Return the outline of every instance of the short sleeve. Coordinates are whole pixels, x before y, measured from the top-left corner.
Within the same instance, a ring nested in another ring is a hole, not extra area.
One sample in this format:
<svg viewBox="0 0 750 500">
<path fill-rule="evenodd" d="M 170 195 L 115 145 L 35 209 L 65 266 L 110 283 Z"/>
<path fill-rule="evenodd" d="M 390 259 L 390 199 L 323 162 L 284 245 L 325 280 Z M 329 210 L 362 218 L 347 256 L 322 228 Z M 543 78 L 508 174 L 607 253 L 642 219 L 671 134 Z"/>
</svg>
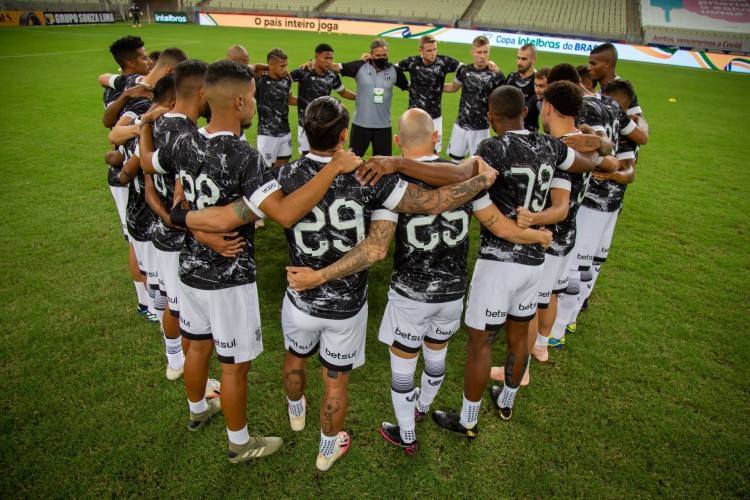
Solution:
<svg viewBox="0 0 750 500">
<path fill-rule="evenodd" d="M 465 71 L 466 66 L 462 66 L 460 67 L 459 67 L 456 73 L 454 80 L 459 83 L 462 83 L 462 78 Z"/>
<path fill-rule="evenodd" d="M 389 221 L 397 224 L 399 215 L 391 210 L 381 209 L 374 210 L 371 216 L 371 221 L 382 220 Z"/>
<path fill-rule="evenodd" d="M 250 162 L 255 162 L 255 168 L 248 168 L 247 170 L 257 175 L 251 175 L 245 178 L 241 187 L 243 195 L 243 199 L 247 206 L 257 215 L 261 218 L 265 218 L 265 213 L 260 209 L 260 205 L 273 193 L 280 190 L 281 187 L 276 179 L 272 170 L 267 166 L 260 156 L 256 153 L 250 158 Z"/>
<path fill-rule="evenodd" d="M 395 210 L 406 192 L 408 186 L 408 182 L 396 176 L 390 176 L 386 183 L 381 189 L 382 190 L 379 194 L 379 197 L 382 201 L 381 205 L 390 210 Z M 382 180 L 377 185 L 384 181 Z"/>
<path fill-rule="evenodd" d="M 476 212 L 486 208 L 492 205 L 492 201 L 487 191 L 483 191 L 478 193 L 476 197 L 472 200 L 472 211 Z"/>
<path fill-rule="evenodd" d="M 556 139 L 562 147 L 557 155 L 556 167 L 561 170 L 565 171 L 569 169 L 573 164 L 575 160 L 575 154 L 574 150 L 566 146 L 562 142 Z"/>
<path fill-rule="evenodd" d="M 457 71 L 462 64 L 462 63 L 455 59 L 451 57 L 447 56 L 442 56 L 445 64 L 445 72 L 448 73 Z"/>
<path fill-rule="evenodd" d="M 562 189 L 566 191 L 571 191 L 571 185 L 570 174 L 559 169 L 556 169 L 553 176 L 550 186 L 550 189 Z"/>
<path fill-rule="evenodd" d="M 290 76 L 292 80 L 293 81 L 297 82 L 303 79 L 303 70 L 299 68 L 296 68 L 290 72 Z"/>
<path fill-rule="evenodd" d="M 345 87 L 342 82 L 340 76 L 337 74 L 335 74 L 332 84 L 333 89 L 337 92 L 342 92 L 345 88 Z"/>
</svg>

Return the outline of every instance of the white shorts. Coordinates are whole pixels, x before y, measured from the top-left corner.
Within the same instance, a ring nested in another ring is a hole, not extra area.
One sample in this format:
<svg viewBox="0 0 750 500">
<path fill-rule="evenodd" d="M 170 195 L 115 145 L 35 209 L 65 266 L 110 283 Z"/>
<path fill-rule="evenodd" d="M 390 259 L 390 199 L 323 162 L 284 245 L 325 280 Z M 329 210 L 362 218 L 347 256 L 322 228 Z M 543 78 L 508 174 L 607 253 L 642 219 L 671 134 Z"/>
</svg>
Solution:
<svg viewBox="0 0 750 500">
<path fill-rule="evenodd" d="M 291 133 L 286 134 L 286 135 L 278 137 L 258 135 L 257 138 L 258 149 L 262 156 L 267 166 L 271 167 L 275 163 L 277 159 L 287 159 L 291 158 L 292 152 L 292 142 Z"/>
<path fill-rule="evenodd" d="M 605 212 L 591 209 L 581 205 L 576 217 L 576 243 L 573 252 L 575 256 L 575 261 L 570 263 L 574 269 L 588 268 L 595 262 L 604 262 L 607 258 L 619 212 Z"/>
<path fill-rule="evenodd" d="M 543 266 L 542 277 L 538 291 L 538 308 L 547 308 L 552 294 L 558 294 L 564 292 L 567 288 L 571 262 L 574 252 L 570 251 L 566 256 L 558 256 L 545 254 L 545 260 Z"/>
<path fill-rule="evenodd" d="M 366 303 L 354 317 L 341 320 L 315 317 L 306 314 L 298 309 L 285 294 L 282 309 L 282 326 L 285 348 L 294 355 L 301 358 L 312 356 L 319 348 L 319 357 L 321 364 L 330 370 L 341 372 L 350 371 L 363 365 L 365 361 L 365 345 L 367 325 L 368 307 Z"/>
<path fill-rule="evenodd" d="M 468 152 L 469 155 L 474 155 L 479 144 L 484 140 L 490 137 L 490 129 L 476 130 L 466 130 L 454 124 L 452 131 L 452 135 L 449 142 L 447 154 L 454 160 L 460 160 L 464 158 Z"/>
<path fill-rule="evenodd" d="M 176 318 L 179 314 L 179 275 L 179 251 L 163 251 L 155 248 L 156 263 L 159 279 L 160 288 L 162 293 L 166 295 L 170 312 Z"/>
<path fill-rule="evenodd" d="M 520 322 L 531 320 L 536 313 L 537 305 L 537 292 L 542 275 L 542 266 L 532 266 L 509 262 L 501 262 L 482 259 L 477 259 L 469 289 L 465 319 L 466 326 L 476 329 L 487 331 L 497 331 L 502 327 L 507 319 Z"/>
<path fill-rule="evenodd" d="M 437 118 L 433 118 L 434 129 L 438 131 L 438 135 L 437 142 L 435 146 L 435 152 L 439 154 L 442 150 L 442 141 L 443 135 L 442 120 L 442 116 Z"/>
<path fill-rule="evenodd" d="M 139 268 L 141 272 L 147 279 L 147 283 L 150 288 L 155 290 L 159 290 L 159 281 L 156 258 L 156 250 L 151 241 L 142 242 L 131 238 Z"/>
<path fill-rule="evenodd" d="M 118 187 L 109 186 L 116 205 L 119 217 L 120 217 L 122 230 L 126 240 L 129 240 L 129 236 L 126 221 L 126 211 L 128 196 L 128 189 L 126 186 Z"/>
<path fill-rule="evenodd" d="M 251 361 L 261 354 L 263 350 L 262 334 L 257 289 L 255 283 L 216 290 L 204 290 L 193 288 L 180 282 L 180 299 L 181 303 L 180 320 L 180 327 L 183 337 L 192 340 L 213 340 L 219 362 L 226 364 L 233 364 Z"/>
<path fill-rule="evenodd" d="M 309 152 L 310 148 L 308 140 L 302 126 L 298 126 L 298 152 L 301 156 L 305 152 Z"/>
<path fill-rule="evenodd" d="M 415 353 L 419 351 L 424 341 L 437 344 L 447 342 L 460 326 L 461 314 L 463 310 L 463 299 L 440 303 L 426 303 L 415 301 L 403 296 L 391 289 L 388 293 L 388 300 L 379 332 L 378 339 L 388 345 L 408 353 Z"/>
</svg>

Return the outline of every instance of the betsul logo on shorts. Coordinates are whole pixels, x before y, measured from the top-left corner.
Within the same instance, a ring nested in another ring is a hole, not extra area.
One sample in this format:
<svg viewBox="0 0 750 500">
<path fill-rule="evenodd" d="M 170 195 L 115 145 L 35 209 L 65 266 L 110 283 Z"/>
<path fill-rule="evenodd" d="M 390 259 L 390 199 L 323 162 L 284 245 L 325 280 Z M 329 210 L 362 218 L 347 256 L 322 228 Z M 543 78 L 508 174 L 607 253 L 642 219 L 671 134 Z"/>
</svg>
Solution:
<svg viewBox="0 0 750 500">
<path fill-rule="evenodd" d="M 491 311 L 487 308 L 485 315 L 486 313 L 486 317 L 495 318 L 505 318 L 507 313 L 506 312 L 501 310 L 495 311 Z"/>
<path fill-rule="evenodd" d="M 519 306 L 519 310 L 522 311 L 528 311 L 533 309 L 537 307 L 537 303 L 533 302 L 525 305 L 521 304 Z"/>
<path fill-rule="evenodd" d="M 356 350 L 354 352 L 346 354 L 336 352 L 332 352 L 327 348 L 325 348 L 325 355 L 333 359 L 343 360 L 346 359 L 353 359 L 355 358 L 357 353 Z"/>
<path fill-rule="evenodd" d="M 229 342 L 219 341 L 218 339 L 214 339 L 214 343 L 216 347 L 216 348 L 229 349 L 236 347 L 236 339 L 232 339 L 231 342 Z"/>
<path fill-rule="evenodd" d="M 400 337 L 406 340 L 417 342 L 422 340 L 419 336 L 411 334 L 410 332 L 405 332 L 401 331 L 397 326 L 395 330 L 395 335 Z"/>
<path fill-rule="evenodd" d="M 172 23 L 185 24 L 188 22 L 187 18 L 187 14 L 182 12 L 155 12 L 155 22 L 160 23 Z"/>
</svg>

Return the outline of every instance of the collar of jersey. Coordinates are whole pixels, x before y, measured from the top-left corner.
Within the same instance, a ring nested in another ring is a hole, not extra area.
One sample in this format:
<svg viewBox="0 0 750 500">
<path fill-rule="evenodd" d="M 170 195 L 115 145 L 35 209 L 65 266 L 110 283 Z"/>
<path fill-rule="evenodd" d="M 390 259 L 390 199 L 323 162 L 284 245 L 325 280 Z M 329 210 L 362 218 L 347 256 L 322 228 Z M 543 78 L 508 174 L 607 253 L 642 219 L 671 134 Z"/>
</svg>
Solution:
<svg viewBox="0 0 750 500">
<path fill-rule="evenodd" d="M 438 156 L 433 154 L 434 155 L 429 156 L 425 156 L 414 159 L 414 161 L 418 161 L 422 162 L 431 161 L 435 160 L 439 158 Z"/>
<path fill-rule="evenodd" d="M 512 131 L 508 131 L 508 133 L 512 133 L 520 135 L 528 135 L 530 132 L 527 130 L 510 130 Z"/>
<path fill-rule="evenodd" d="M 312 153 L 309 153 L 305 156 L 308 158 L 318 162 L 327 164 L 328 163 L 332 160 L 332 157 L 327 157 L 316 155 Z"/>
<path fill-rule="evenodd" d="M 179 113 L 169 112 L 162 115 L 168 118 L 186 118 L 187 120 L 187 116 L 183 114 Z"/>
<path fill-rule="evenodd" d="M 236 135 L 229 131 L 221 131 L 214 133 L 208 133 L 205 129 L 205 127 L 200 127 L 199 131 L 203 136 L 207 138 L 211 138 L 224 135 L 232 136 Z"/>
</svg>

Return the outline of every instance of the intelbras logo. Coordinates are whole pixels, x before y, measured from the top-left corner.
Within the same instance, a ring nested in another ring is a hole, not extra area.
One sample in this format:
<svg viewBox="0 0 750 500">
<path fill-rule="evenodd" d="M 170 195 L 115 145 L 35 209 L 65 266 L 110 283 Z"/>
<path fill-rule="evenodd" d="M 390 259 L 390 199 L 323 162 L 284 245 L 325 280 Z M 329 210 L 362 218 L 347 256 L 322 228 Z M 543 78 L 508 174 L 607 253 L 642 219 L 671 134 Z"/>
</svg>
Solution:
<svg viewBox="0 0 750 500">
<path fill-rule="evenodd" d="M 183 13 L 165 13 L 157 12 L 155 15 L 155 22 L 160 23 L 176 23 L 187 24 L 187 14 Z"/>
</svg>

